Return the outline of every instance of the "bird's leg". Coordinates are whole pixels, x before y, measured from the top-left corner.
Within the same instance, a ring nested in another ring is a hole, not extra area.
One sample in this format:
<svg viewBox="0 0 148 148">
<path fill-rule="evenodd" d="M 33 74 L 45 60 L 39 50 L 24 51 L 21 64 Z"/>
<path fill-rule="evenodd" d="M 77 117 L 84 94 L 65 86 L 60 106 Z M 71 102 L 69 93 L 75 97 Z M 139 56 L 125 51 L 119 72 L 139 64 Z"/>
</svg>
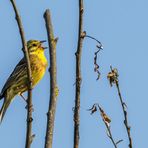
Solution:
<svg viewBox="0 0 148 148">
<path fill-rule="evenodd" d="M 20 93 L 21 98 L 27 103 L 27 104 L 25 108 L 27 109 L 28 107 L 28 103 L 26 98 L 24 97 L 22 93 Z M 34 111 L 32 104 L 29 108 L 30 111 Z"/>
<path fill-rule="evenodd" d="M 22 93 L 20 93 L 21 98 L 27 103 L 27 99 L 24 97 Z"/>
<path fill-rule="evenodd" d="M 26 102 L 27 105 L 26 105 L 25 109 L 27 109 L 28 105 L 27 99 L 24 97 L 22 93 L 18 94 L 20 95 L 22 99 Z"/>
<path fill-rule="evenodd" d="M 28 107 L 28 102 L 26 98 L 21 94 L 20 95 L 22 98 L 27 104 L 25 108 L 27 109 Z M 32 104 L 29 108 L 30 111 L 34 111 L 33 106 Z"/>
</svg>

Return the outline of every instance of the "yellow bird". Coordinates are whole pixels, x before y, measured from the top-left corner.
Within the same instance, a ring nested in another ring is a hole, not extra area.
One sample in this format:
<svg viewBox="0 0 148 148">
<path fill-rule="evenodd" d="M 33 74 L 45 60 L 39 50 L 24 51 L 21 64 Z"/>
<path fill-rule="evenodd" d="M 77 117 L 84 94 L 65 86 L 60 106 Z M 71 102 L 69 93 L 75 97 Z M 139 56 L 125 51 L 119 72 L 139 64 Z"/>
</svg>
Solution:
<svg viewBox="0 0 148 148">
<path fill-rule="evenodd" d="M 22 93 L 28 90 L 28 85 L 27 68 L 27 64 L 24 56 L 16 66 L 14 70 L 9 77 L 4 86 L 2 90 L 0 95 L 0 99 L 4 98 L 4 101 L 0 111 L 0 122 L 1 122 L 8 107 L 16 95 L 22 95 Z M 46 47 L 44 47 L 43 48 L 42 43 L 46 41 L 30 40 L 27 42 L 27 46 L 29 54 L 31 68 L 32 74 L 32 86 L 34 87 L 42 78 L 44 76 L 47 65 L 47 60 L 44 54 L 44 49 L 46 49 Z"/>
</svg>

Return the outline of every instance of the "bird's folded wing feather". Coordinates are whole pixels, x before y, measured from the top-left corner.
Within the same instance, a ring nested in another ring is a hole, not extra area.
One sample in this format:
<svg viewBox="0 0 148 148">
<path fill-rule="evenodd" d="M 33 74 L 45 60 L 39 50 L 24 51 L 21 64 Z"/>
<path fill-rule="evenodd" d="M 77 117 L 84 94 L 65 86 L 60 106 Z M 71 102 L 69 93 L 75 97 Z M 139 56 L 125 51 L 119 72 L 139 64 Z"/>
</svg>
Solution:
<svg viewBox="0 0 148 148">
<path fill-rule="evenodd" d="M 20 78 L 25 75 L 27 75 L 26 68 L 26 61 L 24 57 L 16 66 L 15 68 L 9 77 L 4 86 L 1 92 L 0 96 L 3 97 L 4 93 L 9 87 L 15 83 L 17 83 L 18 78 Z"/>
</svg>

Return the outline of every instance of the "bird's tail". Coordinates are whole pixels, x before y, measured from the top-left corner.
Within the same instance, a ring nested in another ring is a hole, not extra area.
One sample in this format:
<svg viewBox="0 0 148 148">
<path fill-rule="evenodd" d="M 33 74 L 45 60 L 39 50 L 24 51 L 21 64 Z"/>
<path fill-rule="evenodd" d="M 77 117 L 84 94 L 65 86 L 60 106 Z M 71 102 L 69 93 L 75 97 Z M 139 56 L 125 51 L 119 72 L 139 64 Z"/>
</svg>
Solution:
<svg viewBox="0 0 148 148">
<path fill-rule="evenodd" d="M 0 112 L 0 123 L 1 123 L 5 114 L 7 109 L 11 102 L 11 101 L 12 100 L 8 99 L 5 98 L 1 109 Z"/>
</svg>

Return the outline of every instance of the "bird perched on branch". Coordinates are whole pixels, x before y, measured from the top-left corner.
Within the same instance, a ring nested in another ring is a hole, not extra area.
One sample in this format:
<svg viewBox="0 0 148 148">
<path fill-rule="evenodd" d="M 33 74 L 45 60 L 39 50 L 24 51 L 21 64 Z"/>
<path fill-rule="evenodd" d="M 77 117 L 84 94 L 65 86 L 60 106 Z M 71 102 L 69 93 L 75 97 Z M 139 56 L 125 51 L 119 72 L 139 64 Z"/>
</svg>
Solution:
<svg viewBox="0 0 148 148">
<path fill-rule="evenodd" d="M 21 94 L 28 90 L 28 82 L 27 67 L 27 63 L 25 57 L 23 57 L 17 65 L 9 77 L 4 86 L 2 90 L 0 95 L 0 99 L 4 98 L 4 101 L 0 111 L 0 122 L 1 122 L 8 107 L 16 95 L 23 95 Z M 48 47 L 44 47 L 43 48 L 42 43 L 46 41 L 29 40 L 27 43 L 27 47 L 29 55 L 31 69 L 32 77 L 32 85 L 33 87 L 41 80 L 44 75 L 47 65 L 47 61 L 45 56 L 44 53 L 44 49 L 45 49 Z"/>
</svg>

